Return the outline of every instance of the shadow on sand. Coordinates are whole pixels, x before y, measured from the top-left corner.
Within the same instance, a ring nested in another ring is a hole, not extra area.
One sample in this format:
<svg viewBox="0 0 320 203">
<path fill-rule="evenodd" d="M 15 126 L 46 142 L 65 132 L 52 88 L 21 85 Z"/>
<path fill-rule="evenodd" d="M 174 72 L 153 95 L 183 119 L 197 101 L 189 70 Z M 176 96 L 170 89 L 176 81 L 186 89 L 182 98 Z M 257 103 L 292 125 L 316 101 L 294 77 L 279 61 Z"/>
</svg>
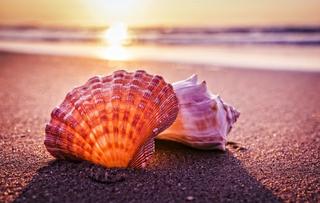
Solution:
<svg viewBox="0 0 320 203">
<path fill-rule="evenodd" d="M 254 178 L 249 175 L 247 171 L 243 168 L 241 162 L 233 156 L 230 151 L 223 153 L 215 151 L 201 151 L 192 149 L 176 143 L 164 141 L 156 141 L 156 152 L 152 160 L 147 169 L 128 169 L 112 170 L 93 165 L 86 162 L 76 163 L 65 161 L 54 161 L 39 170 L 28 185 L 16 199 L 15 202 L 127 202 L 131 201 L 142 202 L 179 202 L 183 201 L 206 202 L 274 202 L 281 201 L 266 188 Z M 109 178 L 98 181 L 101 175 Z"/>
</svg>

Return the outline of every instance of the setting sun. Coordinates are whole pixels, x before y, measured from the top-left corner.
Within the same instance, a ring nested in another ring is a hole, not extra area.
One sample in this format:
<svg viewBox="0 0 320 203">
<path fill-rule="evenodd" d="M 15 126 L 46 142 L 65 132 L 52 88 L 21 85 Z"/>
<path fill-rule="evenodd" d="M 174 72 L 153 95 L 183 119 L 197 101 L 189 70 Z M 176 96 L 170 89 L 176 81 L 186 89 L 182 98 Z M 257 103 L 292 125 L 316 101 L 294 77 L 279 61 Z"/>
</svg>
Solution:
<svg viewBox="0 0 320 203">
<path fill-rule="evenodd" d="M 130 58 L 129 54 L 124 45 L 128 45 L 129 41 L 129 35 L 127 26 L 125 23 L 119 22 L 121 23 L 116 23 L 111 25 L 104 33 L 102 37 L 103 39 L 107 44 L 106 46 L 101 53 L 101 57 L 110 60 L 126 60 Z"/>
<path fill-rule="evenodd" d="M 104 37 L 109 46 L 120 46 L 128 43 L 128 32 L 127 25 L 123 23 L 115 23 L 108 28 L 104 35 Z"/>
</svg>

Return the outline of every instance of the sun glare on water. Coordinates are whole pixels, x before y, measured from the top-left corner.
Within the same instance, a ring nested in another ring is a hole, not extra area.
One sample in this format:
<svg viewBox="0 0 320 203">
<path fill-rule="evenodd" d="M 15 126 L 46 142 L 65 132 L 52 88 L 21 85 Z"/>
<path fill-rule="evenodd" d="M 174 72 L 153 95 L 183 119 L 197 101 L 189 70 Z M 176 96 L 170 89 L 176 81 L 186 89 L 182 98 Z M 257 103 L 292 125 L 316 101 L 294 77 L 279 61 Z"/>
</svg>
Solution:
<svg viewBox="0 0 320 203">
<path fill-rule="evenodd" d="M 116 23 L 112 25 L 104 32 L 103 37 L 104 41 L 107 43 L 107 47 L 105 47 L 102 53 L 102 57 L 109 60 L 128 60 L 130 57 L 128 51 L 124 46 L 124 45 L 128 44 L 129 37 L 127 25 L 123 23 Z"/>
<path fill-rule="evenodd" d="M 128 39 L 128 31 L 127 26 L 123 23 L 117 23 L 110 26 L 105 33 L 105 38 L 107 41 L 109 45 L 114 46 L 120 46 L 125 44 Z"/>
</svg>

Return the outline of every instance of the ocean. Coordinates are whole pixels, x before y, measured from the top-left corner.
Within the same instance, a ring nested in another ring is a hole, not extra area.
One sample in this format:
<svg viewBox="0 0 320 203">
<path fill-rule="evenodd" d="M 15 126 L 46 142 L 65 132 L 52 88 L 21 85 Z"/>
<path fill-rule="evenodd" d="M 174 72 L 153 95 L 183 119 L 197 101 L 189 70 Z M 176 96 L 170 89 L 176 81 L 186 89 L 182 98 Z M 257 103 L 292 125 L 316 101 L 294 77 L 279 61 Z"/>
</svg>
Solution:
<svg viewBox="0 0 320 203">
<path fill-rule="evenodd" d="M 69 28 L 49 27 L 27 26 L 2 26 L 0 29 L 0 50 L 7 51 L 40 54 L 47 54 L 81 56 L 100 58 L 108 60 L 149 60 L 203 64 L 207 64 L 222 67 L 249 68 L 256 68 L 282 70 L 320 71 L 320 26 L 280 27 L 234 27 L 228 28 L 194 27 L 159 27 L 137 28 L 128 28 L 125 39 L 123 39 L 121 47 L 110 44 L 106 35 L 108 28 Z M 116 32 L 114 37 L 117 38 Z"/>
</svg>

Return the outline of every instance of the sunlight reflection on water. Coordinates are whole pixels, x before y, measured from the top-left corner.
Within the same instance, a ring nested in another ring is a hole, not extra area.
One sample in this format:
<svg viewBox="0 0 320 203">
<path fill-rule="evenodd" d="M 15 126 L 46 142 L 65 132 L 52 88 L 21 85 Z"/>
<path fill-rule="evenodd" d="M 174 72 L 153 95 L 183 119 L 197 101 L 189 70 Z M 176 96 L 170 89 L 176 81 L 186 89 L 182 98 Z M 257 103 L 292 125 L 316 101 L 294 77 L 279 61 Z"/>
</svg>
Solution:
<svg viewBox="0 0 320 203">
<path fill-rule="evenodd" d="M 118 46 L 114 45 L 112 45 L 101 49 L 101 54 L 100 52 L 99 57 L 104 58 L 102 59 L 113 60 L 128 60 L 132 58 L 132 57 L 126 48 L 127 47 L 121 46 L 123 45 Z"/>
<path fill-rule="evenodd" d="M 103 48 L 101 49 L 101 53 L 98 55 L 102 58 L 109 60 L 127 60 L 131 59 L 129 52 L 125 46 L 129 43 L 128 38 L 129 40 L 129 35 L 127 25 L 123 23 L 119 22 L 121 23 L 116 23 L 110 26 L 103 34 L 103 38 L 107 45 Z"/>
</svg>

